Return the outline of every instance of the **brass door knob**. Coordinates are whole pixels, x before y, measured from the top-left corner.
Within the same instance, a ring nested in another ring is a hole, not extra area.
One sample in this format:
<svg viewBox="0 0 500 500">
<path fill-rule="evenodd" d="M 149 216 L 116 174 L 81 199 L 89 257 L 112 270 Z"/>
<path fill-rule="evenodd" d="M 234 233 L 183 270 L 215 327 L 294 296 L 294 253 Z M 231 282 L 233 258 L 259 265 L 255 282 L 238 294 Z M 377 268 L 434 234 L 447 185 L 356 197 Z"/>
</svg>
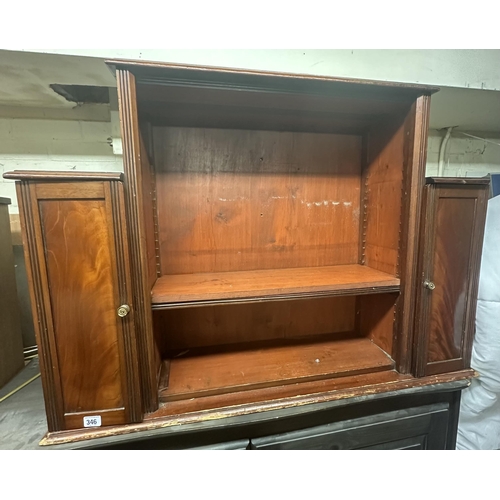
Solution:
<svg viewBox="0 0 500 500">
<path fill-rule="evenodd" d="M 424 283 L 424 287 L 432 291 L 433 290 L 437 287 L 435 285 L 432 281 L 426 280 Z"/>
<path fill-rule="evenodd" d="M 117 312 L 118 316 L 122 318 L 126 317 L 129 313 L 130 312 L 130 308 L 129 306 L 125 304 L 126 305 L 121 305 L 117 310 Z"/>
</svg>

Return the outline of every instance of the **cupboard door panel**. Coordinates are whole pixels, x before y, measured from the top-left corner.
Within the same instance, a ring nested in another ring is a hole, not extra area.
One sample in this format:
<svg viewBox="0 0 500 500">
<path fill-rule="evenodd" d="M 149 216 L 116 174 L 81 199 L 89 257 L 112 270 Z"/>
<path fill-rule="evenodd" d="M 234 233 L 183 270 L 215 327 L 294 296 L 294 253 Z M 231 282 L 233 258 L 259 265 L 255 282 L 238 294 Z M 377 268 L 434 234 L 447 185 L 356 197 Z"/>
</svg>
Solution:
<svg viewBox="0 0 500 500">
<path fill-rule="evenodd" d="M 474 222 L 477 202 L 477 198 L 468 198 L 454 197 L 453 192 L 447 193 L 443 191 L 437 201 L 434 262 L 430 275 L 435 286 L 430 296 L 429 346 L 427 354 L 427 363 L 434 363 L 461 358 L 466 327 L 467 314 L 468 284 L 470 280 L 471 260 L 471 247 L 473 242 Z"/>
<path fill-rule="evenodd" d="M 126 235 L 122 185 L 116 181 L 92 180 L 92 173 L 84 181 L 46 182 L 21 182 L 18 186 L 27 260 L 30 264 L 29 276 L 46 403 L 49 431 L 71 430 L 91 426 L 106 426 L 142 421 L 133 310 L 125 317 L 119 317 L 117 309 L 124 304 L 131 304 L 130 268 Z"/>
<path fill-rule="evenodd" d="M 123 407 L 124 401 L 121 383 L 119 347 L 118 343 L 119 327 L 116 316 L 117 299 L 112 266 L 112 262 L 105 200 L 44 200 L 39 203 L 46 258 L 48 284 L 51 291 L 51 304 L 55 342 L 60 369 L 61 383 L 65 413 L 105 410 Z"/>
<path fill-rule="evenodd" d="M 481 179 L 462 179 L 455 181 L 443 179 L 433 179 L 425 186 L 424 197 L 424 213 L 423 226 L 421 234 L 420 295 L 417 305 L 417 325 L 416 332 L 420 334 L 420 341 L 416 338 L 417 344 L 416 371 L 418 376 L 431 375 L 464 369 L 470 367 L 470 358 L 474 333 L 478 278 L 485 218 L 488 185 Z"/>
</svg>

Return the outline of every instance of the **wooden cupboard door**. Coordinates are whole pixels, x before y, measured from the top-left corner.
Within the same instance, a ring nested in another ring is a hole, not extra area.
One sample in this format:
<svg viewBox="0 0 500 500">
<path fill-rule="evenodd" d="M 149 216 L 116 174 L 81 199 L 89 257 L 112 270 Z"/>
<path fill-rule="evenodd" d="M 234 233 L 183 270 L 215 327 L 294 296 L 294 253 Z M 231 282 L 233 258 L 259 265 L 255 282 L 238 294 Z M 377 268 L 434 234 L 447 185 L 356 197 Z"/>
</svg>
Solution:
<svg viewBox="0 0 500 500">
<path fill-rule="evenodd" d="M 32 232 L 31 259 L 35 264 L 32 280 L 35 284 L 35 312 L 38 317 L 38 338 L 40 347 L 49 430 L 65 430 L 139 422 L 142 418 L 139 389 L 133 310 L 129 310 L 131 302 L 131 293 L 128 281 L 130 273 L 121 183 L 113 181 L 58 182 L 24 184 L 25 203 L 30 205 Z"/>
<path fill-rule="evenodd" d="M 456 179 L 435 178 L 428 179 L 424 191 L 423 224 L 421 229 L 419 275 L 421 289 L 417 300 L 415 337 L 416 351 L 415 370 L 417 376 L 432 375 L 469 368 L 475 327 L 475 317 L 480 264 L 488 191 L 488 181 L 483 179 Z"/>
</svg>

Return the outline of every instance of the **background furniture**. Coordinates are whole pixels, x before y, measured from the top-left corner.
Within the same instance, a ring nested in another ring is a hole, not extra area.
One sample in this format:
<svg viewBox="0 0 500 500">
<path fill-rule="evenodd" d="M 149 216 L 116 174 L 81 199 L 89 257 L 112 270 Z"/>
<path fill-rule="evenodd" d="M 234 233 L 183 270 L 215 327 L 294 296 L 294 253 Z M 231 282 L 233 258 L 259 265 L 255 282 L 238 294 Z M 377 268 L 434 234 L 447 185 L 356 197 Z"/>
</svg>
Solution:
<svg viewBox="0 0 500 500">
<path fill-rule="evenodd" d="M 0 198 L 0 315 L 0 389 L 24 367 L 24 360 L 19 307 L 18 303 L 12 242 L 8 206 L 12 201 L 7 198 Z"/>
</svg>

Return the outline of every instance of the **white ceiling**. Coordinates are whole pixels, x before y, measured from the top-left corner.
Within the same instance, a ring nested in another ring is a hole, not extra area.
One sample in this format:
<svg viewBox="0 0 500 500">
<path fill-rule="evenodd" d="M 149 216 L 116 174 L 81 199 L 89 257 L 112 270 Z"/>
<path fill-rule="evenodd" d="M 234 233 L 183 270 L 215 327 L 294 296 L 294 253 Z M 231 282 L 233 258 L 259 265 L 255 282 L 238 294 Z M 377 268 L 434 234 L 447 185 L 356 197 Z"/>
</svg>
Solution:
<svg viewBox="0 0 500 500">
<path fill-rule="evenodd" d="M 94 57 L 7 51 L 0 50 L 0 106 L 15 106 L 37 108 L 71 108 L 76 106 L 57 94 L 50 88 L 50 84 L 71 84 L 105 86 L 112 87 L 116 85 L 114 77 L 102 59 Z M 459 88 L 442 88 L 432 99 L 430 128 L 437 129 L 455 126 L 462 130 L 481 132 L 500 132 L 500 91 L 493 91 Z"/>
<path fill-rule="evenodd" d="M 469 88 L 495 90 L 500 90 L 500 50 L 496 49 L 320 49 L 171 49 L 18 49 L 23 51 L 76 56 L 94 57 L 100 59 L 137 59 L 153 61 L 271 71 L 376 80 L 426 84 L 440 87 Z"/>
<path fill-rule="evenodd" d="M 24 52 L 0 51 L 0 106 L 16 106 L 46 108 L 70 108 L 76 106 L 57 94 L 50 88 L 50 84 L 71 84 L 105 86 L 116 86 L 114 77 L 102 60 L 94 58 L 46 54 L 36 54 Z"/>
<path fill-rule="evenodd" d="M 430 128 L 437 129 L 457 126 L 459 130 L 463 130 L 483 132 L 500 132 L 500 91 L 492 91 L 468 89 L 442 88 L 438 93 L 432 96 L 431 107 Z"/>
</svg>

